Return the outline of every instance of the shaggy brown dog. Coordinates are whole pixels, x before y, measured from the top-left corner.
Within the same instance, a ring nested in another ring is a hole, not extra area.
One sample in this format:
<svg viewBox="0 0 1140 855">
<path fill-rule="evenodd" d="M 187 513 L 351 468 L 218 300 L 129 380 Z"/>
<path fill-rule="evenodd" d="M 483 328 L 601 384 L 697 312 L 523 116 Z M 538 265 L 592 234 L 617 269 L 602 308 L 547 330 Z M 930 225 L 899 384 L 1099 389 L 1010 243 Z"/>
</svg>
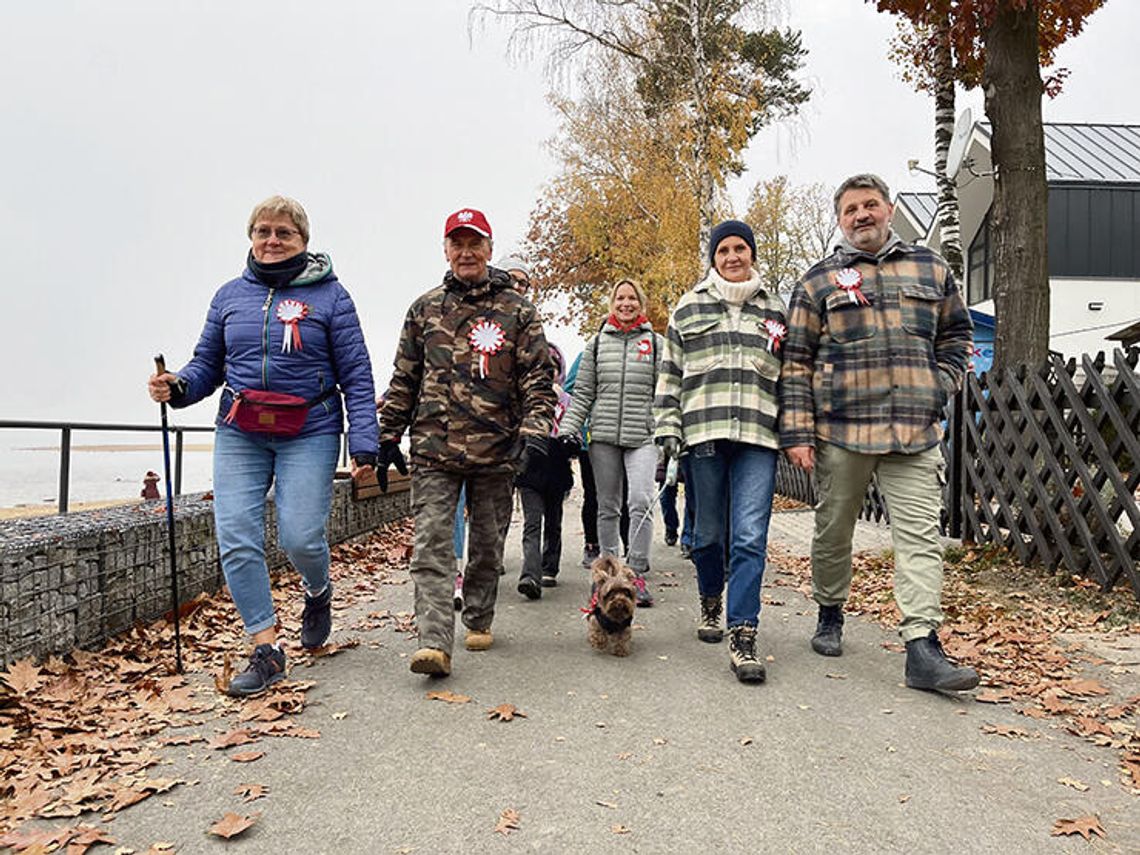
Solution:
<svg viewBox="0 0 1140 855">
<path fill-rule="evenodd" d="M 594 592 L 588 609 L 583 609 L 587 616 L 589 644 L 595 649 L 608 652 L 620 657 L 628 656 L 631 652 L 632 622 L 636 606 L 633 571 L 613 555 L 604 555 L 594 561 L 591 568 Z"/>
</svg>

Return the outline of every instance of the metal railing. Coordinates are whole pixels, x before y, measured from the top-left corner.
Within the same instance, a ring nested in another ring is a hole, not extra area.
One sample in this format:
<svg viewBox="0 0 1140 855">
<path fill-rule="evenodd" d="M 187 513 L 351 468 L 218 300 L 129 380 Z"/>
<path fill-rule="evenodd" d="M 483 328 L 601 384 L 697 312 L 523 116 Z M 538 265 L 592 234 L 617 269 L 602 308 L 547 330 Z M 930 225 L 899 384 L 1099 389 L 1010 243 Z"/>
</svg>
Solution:
<svg viewBox="0 0 1140 855">
<path fill-rule="evenodd" d="M 0 420 L 0 429 L 43 430 L 59 430 L 60 436 L 58 514 L 68 514 L 71 464 L 71 437 L 73 431 L 134 432 L 162 433 L 161 425 L 120 424 L 81 422 L 16 420 Z M 183 462 L 184 434 L 192 432 L 213 433 L 216 427 L 211 426 L 172 426 L 168 429 L 174 436 L 174 469 L 173 486 L 175 495 L 181 495 Z"/>
</svg>

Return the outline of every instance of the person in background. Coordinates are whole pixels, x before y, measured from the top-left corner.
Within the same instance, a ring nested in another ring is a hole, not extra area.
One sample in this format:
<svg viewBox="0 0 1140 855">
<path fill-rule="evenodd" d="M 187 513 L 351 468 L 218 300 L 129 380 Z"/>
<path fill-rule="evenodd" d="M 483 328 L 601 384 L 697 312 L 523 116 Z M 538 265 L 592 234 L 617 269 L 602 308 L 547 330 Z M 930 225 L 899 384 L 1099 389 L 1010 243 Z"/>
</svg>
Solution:
<svg viewBox="0 0 1140 855">
<path fill-rule="evenodd" d="M 522 501 L 524 520 L 522 540 L 523 554 L 523 565 L 518 586 L 519 592 L 532 600 L 541 598 L 543 588 L 556 587 L 561 555 L 562 504 L 573 483 L 570 462 L 570 454 L 564 443 L 550 443 L 547 465 L 544 469 L 520 474 L 516 481 Z M 550 352 L 555 367 L 556 377 L 555 390 L 558 397 L 553 421 L 555 431 L 571 400 L 561 386 L 565 378 L 565 362 L 561 351 L 555 345 L 549 344 Z"/>
<path fill-rule="evenodd" d="M 150 398 L 180 409 L 204 399 L 221 386 L 214 451 L 213 504 L 220 559 L 230 595 L 255 646 L 246 669 L 231 680 L 226 692 L 237 697 L 258 694 L 286 675 L 286 654 L 279 641 L 264 544 L 267 491 L 273 487 L 279 541 L 292 566 L 300 572 L 305 593 L 300 642 L 305 649 L 321 648 L 331 631 L 330 553 L 326 532 L 345 411 L 349 414 L 348 447 L 355 479 L 369 474 L 377 459 L 377 427 L 371 363 L 353 301 L 335 275 L 328 255 L 309 252 L 310 224 L 302 205 L 293 199 L 275 195 L 255 207 L 246 226 L 251 245 L 243 275 L 224 284 L 213 297 L 192 359 L 181 369 L 148 378 Z M 270 402 L 287 397 L 284 407 Z"/>
<path fill-rule="evenodd" d="M 559 436 L 573 444 L 586 418 L 590 421 L 590 457 L 598 494 L 598 528 L 602 554 L 619 555 L 619 520 L 621 515 L 623 476 L 627 480 L 630 515 L 630 541 L 626 561 L 635 574 L 638 606 L 647 607 L 654 603 L 645 582 L 652 540 L 652 515 L 655 498 L 654 475 L 658 453 L 653 443 L 653 398 L 662 343 L 645 314 L 648 299 L 640 285 L 626 278 L 615 285 L 610 294 L 610 314 L 600 330 L 586 345 L 571 404 L 559 428 Z"/>
<path fill-rule="evenodd" d="M 851 589 L 853 529 L 869 482 L 875 473 L 889 510 L 895 560 L 895 597 L 902 619 L 899 630 L 906 647 L 905 682 L 910 688 L 956 691 L 972 689 L 980 682 L 975 669 L 955 666 L 946 659 L 936 632 L 941 623 L 942 551 L 939 530 L 944 462 L 939 445 L 945 403 L 961 383 L 972 348 L 972 322 L 959 289 L 945 260 L 928 248 L 903 242 L 890 226 L 893 209 L 888 188 L 878 176 L 860 173 L 845 180 L 834 194 L 835 210 L 843 237 L 834 253 L 807 271 L 793 290 L 781 385 L 780 441 L 793 465 L 814 473 L 819 494 L 812 547 L 812 585 L 819 612 L 812 648 L 822 656 L 842 655 L 843 606 Z"/>
<path fill-rule="evenodd" d="M 415 521 L 415 541 L 411 567 L 420 647 L 409 661 L 413 673 L 441 676 L 451 674 L 454 637 L 454 520 L 460 489 L 466 488 L 469 556 L 464 575 L 462 621 L 466 628 L 465 648 L 477 651 L 490 649 L 505 525 L 511 511 L 512 482 L 518 468 L 525 475 L 545 466 L 556 396 L 553 384 L 553 368 L 537 310 L 515 289 L 507 272 L 489 267 L 493 233 L 485 215 L 468 207 L 449 215 L 444 226 L 444 254 L 449 266 L 441 284 L 417 298 L 407 312 L 396 353 L 394 371 L 380 416 L 380 481 L 385 487 L 388 465 L 405 466 L 398 442 L 406 429 L 411 433 L 412 509 Z"/>
<path fill-rule="evenodd" d="M 589 420 L 580 427 L 576 449 L 570 442 L 572 455 L 578 459 L 583 498 L 580 516 L 584 535 L 584 542 L 581 565 L 588 569 L 600 555 L 598 540 L 597 515 L 598 509 L 596 488 L 589 456 Z M 572 363 L 563 388 L 573 398 L 576 381 L 583 354 L 581 351 Z M 564 434 L 562 438 L 563 444 L 568 439 Z"/>
<path fill-rule="evenodd" d="M 730 219 L 712 229 L 709 252 L 710 269 L 704 279 L 681 297 L 669 321 L 656 405 L 658 439 L 668 457 L 679 457 L 687 448 L 688 468 L 686 484 L 696 502 L 696 521 L 692 557 L 697 569 L 701 616 L 697 631 L 698 639 L 715 644 L 723 638 L 720 619 L 726 589 L 730 667 L 740 681 L 758 683 L 766 680 L 766 669 L 755 648 L 777 457 L 777 389 L 786 324 L 784 305 L 778 294 L 765 288 L 755 266 L 755 239 L 749 225 Z"/>
</svg>

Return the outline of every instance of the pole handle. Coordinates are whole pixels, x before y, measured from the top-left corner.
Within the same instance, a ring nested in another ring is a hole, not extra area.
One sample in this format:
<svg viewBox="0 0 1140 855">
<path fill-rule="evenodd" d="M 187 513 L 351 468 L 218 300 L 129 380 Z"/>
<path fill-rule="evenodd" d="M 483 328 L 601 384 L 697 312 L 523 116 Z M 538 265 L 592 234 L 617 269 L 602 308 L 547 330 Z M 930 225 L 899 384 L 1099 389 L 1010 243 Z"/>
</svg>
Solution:
<svg viewBox="0 0 1140 855">
<path fill-rule="evenodd" d="M 165 363 L 163 354 L 159 353 L 154 358 L 155 366 L 156 370 L 156 374 L 160 376 L 166 372 Z"/>
</svg>

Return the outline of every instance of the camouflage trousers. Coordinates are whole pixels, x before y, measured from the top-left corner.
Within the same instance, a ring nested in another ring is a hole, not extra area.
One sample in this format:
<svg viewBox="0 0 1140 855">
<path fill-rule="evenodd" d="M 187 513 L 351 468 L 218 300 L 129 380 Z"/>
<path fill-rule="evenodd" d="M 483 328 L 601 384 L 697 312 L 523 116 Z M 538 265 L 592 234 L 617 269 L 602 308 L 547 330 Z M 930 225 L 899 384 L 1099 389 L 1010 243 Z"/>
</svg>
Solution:
<svg viewBox="0 0 1140 855">
<path fill-rule="evenodd" d="M 415 539 L 410 571 L 415 587 L 415 611 L 421 646 L 445 651 L 450 655 L 454 642 L 453 596 L 456 568 L 452 534 L 460 489 L 465 485 L 468 514 L 468 561 L 464 573 L 464 607 L 461 620 L 468 629 L 489 630 L 493 620 L 506 529 L 512 509 L 513 472 L 462 473 L 420 468 L 413 473 L 411 502 L 415 523 Z"/>
</svg>

